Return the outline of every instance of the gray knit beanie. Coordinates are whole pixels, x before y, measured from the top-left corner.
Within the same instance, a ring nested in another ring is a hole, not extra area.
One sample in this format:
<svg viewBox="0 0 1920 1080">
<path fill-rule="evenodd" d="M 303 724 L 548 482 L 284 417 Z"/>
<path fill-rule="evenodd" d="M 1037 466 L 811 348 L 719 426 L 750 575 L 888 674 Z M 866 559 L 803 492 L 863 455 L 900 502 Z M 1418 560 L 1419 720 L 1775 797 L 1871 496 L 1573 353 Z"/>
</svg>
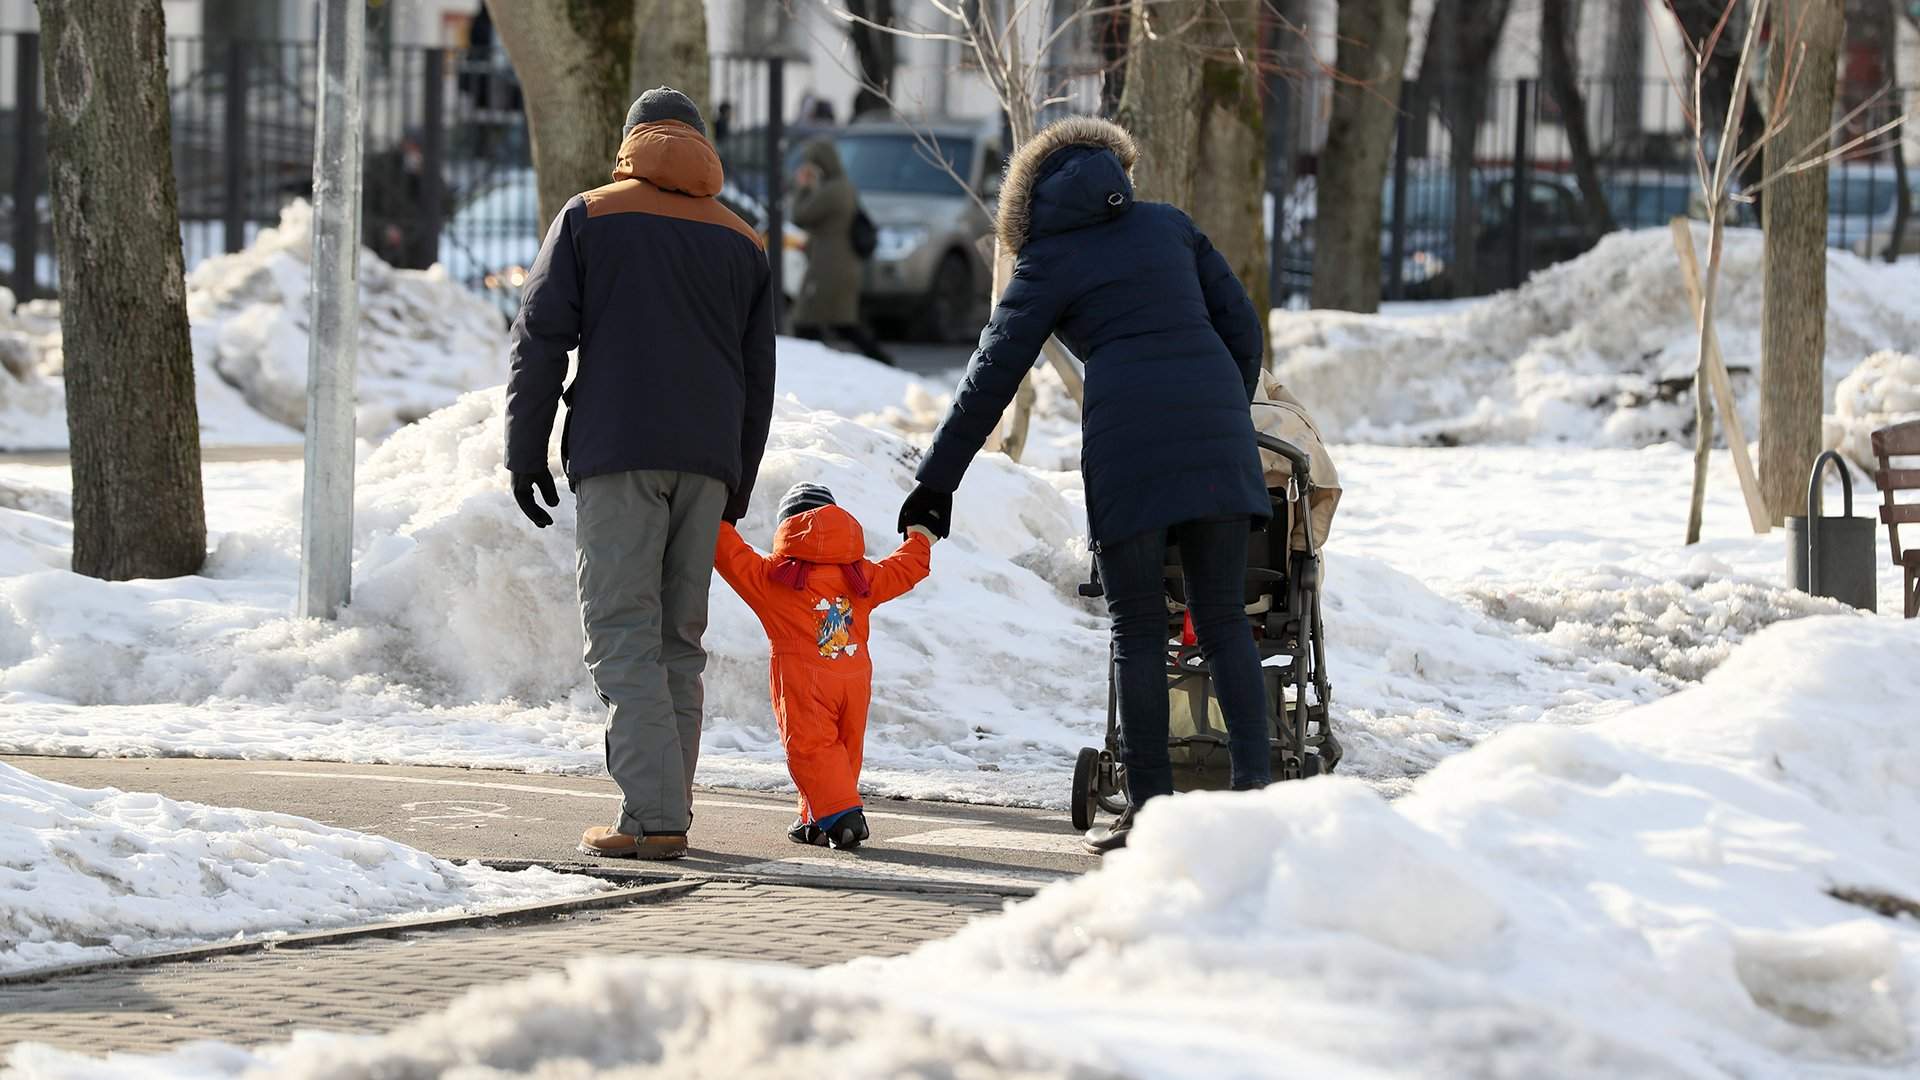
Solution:
<svg viewBox="0 0 1920 1080">
<path fill-rule="evenodd" d="M 798 514 L 837 504 L 829 489 L 821 485 L 809 483 L 795 484 L 785 495 L 778 508 L 778 520 L 782 522 Z"/>
<path fill-rule="evenodd" d="M 671 120 L 686 123 L 704 136 L 706 132 L 704 121 L 695 103 L 686 95 L 678 90 L 663 86 L 645 91 L 630 106 L 622 131 L 622 139 L 637 125 Z"/>
</svg>

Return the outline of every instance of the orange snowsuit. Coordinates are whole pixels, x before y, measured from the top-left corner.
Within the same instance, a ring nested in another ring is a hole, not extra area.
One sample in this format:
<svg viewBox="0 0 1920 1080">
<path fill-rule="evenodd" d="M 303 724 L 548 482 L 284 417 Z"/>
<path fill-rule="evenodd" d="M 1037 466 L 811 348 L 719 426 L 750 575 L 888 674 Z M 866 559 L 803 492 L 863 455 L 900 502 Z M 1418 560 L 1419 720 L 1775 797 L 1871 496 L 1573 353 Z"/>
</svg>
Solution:
<svg viewBox="0 0 1920 1080">
<path fill-rule="evenodd" d="M 910 590 L 929 574 L 931 544 L 925 536 L 912 533 L 894 553 L 877 563 L 866 561 L 863 529 L 851 514 L 835 505 L 793 515 L 778 526 L 772 556 L 762 556 L 729 524 L 721 525 L 715 568 L 759 618 L 770 639 L 770 693 L 790 773 L 799 791 L 800 820 L 812 823 L 862 805 L 857 789 L 872 682 L 872 664 L 867 650 L 868 618 L 873 608 Z"/>
</svg>

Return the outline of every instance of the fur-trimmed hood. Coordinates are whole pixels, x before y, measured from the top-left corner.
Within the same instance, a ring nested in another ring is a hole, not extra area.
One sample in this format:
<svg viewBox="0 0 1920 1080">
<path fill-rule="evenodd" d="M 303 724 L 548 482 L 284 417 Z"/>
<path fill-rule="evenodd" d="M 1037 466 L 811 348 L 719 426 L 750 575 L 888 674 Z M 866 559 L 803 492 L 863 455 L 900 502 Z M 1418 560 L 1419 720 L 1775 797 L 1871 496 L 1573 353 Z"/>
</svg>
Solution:
<svg viewBox="0 0 1920 1080">
<path fill-rule="evenodd" d="M 1129 177 L 1139 153 L 1133 137 L 1119 125 L 1101 118 L 1078 116 L 1060 120 L 1043 129 L 1018 150 L 1009 163 L 1000 194 L 996 225 L 997 238 L 1004 249 L 1016 255 L 1033 233 L 1037 187 L 1060 171 L 1063 161 L 1053 160 L 1062 151 L 1077 147 L 1109 152 L 1119 165 L 1118 191 L 1060 191 L 1060 196 L 1079 196 L 1087 205 L 1080 210 L 1091 219 L 1095 215 L 1114 216 L 1134 201 Z"/>
</svg>

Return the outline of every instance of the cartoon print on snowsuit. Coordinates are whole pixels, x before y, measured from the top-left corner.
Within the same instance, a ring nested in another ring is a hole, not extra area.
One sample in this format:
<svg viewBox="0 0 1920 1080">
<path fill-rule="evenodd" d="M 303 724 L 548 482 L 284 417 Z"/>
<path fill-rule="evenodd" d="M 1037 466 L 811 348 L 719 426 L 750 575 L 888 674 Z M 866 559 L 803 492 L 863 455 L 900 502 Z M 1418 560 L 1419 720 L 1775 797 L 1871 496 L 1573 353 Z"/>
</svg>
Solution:
<svg viewBox="0 0 1920 1080">
<path fill-rule="evenodd" d="M 844 597 L 837 597 L 831 601 L 822 598 L 814 609 L 821 614 L 817 637 L 820 655 L 829 659 L 837 659 L 843 655 L 851 656 L 858 654 L 859 644 L 853 640 L 854 626 L 851 602 Z"/>
<path fill-rule="evenodd" d="M 925 534 L 913 533 L 892 554 L 876 563 L 866 559 L 864 534 L 858 522 L 844 509 L 831 505 L 789 517 L 779 525 L 770 557 L 755 551 L 731 524 L 722 526 L 716 553 L 716 570 L 757 615 L 770 640 L 769 684 L 772 703 L 790 773 L 799 791 L 800 821 L 815 823 L 861 806 L 858 784 L 872 681 L 872 665 L 866 640 L 872 609 L 909 591 L 929 573 L 931 545 Z"/>
</svg>

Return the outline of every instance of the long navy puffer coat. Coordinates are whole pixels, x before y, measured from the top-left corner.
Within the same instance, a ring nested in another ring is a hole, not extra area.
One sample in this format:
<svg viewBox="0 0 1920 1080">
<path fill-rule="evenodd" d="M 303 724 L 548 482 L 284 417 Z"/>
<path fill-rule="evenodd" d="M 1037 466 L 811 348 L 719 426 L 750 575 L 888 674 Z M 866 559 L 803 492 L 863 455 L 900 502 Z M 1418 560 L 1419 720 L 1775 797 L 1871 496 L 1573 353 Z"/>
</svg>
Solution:
<svg viewBox="0 0 1920 1080">
<path fill-rule="evenodd" d="M 1051 333 L 1086 363 L 1082 462 L 1093 541 L 1106 544 L 1190 520 L 1235 515 L 1266 519 L 1271 513 L 1248 408 L 1263 356 L 1261 322 L 1225 260 L 1185 213 L 1170 205 L 1135 201 L 1129 173 L 1137 152 L 1126 131 L 1105 120 L 1074 118 L 1051 125 L 1022 148 L 1010 164 L 998 213 L 998 240 L 1017 254 L 1013 273 L 916 478 L 935 491 L 953 492 L 1009 404 Z"/>
</svg>

